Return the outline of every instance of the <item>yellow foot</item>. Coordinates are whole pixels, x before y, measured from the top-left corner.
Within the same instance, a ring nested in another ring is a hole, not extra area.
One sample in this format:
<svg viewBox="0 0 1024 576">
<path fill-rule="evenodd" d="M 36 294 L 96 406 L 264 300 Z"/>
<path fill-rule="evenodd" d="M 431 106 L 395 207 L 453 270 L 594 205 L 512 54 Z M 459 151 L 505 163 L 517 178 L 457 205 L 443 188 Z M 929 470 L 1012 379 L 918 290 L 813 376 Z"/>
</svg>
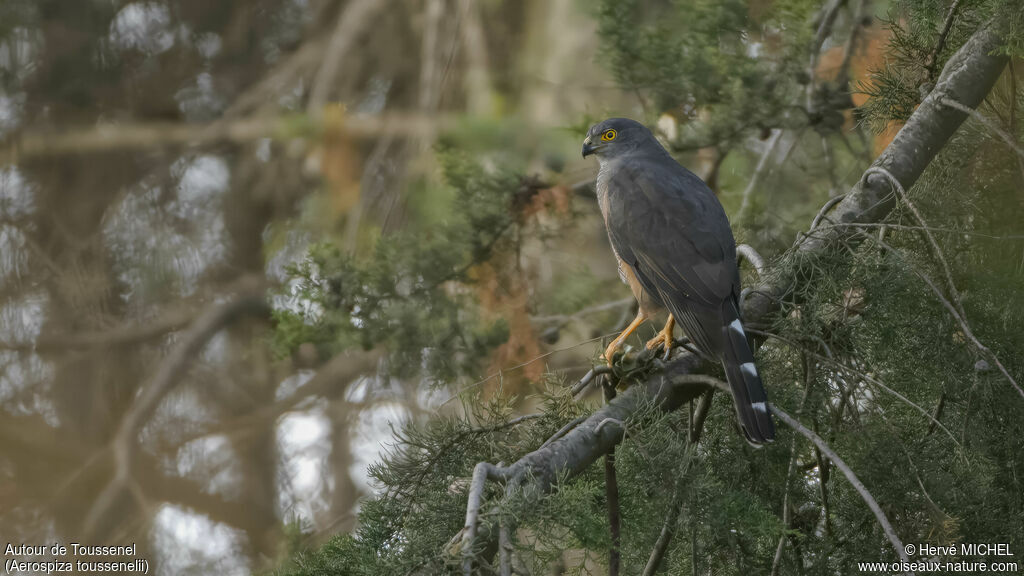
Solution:
<svg viewBox="0 0 1024 576">
<path fill-rule="evenodd" d="M 612 366 L 615 353 L 621 348 L 621 343 L 616 339 L 608 345 L 603 355 L 607 362 L 608 366 Z"/>
<path fill-rule="evenodd" d="M 632 322 L 622 332 L 618 337 L 609 344 L 604 353 L 604 356 L 608 365 L 612 366 L 615 353 L 621 348 L 626 339 L 632 334 L 641 323 L 645 321 L 646 316 L 643 312 L 639 312 Z"/>
<path fill-rule="evenodd" d="M 664 357 L 668 358 L 672 348 L 673 340 L 674 319 L 670 314 L 667 321 L 661 332 L 646 343 L 646 349 L 656 349 L 660 346 L 664 347 L 665 353 Z"/>
</svg>

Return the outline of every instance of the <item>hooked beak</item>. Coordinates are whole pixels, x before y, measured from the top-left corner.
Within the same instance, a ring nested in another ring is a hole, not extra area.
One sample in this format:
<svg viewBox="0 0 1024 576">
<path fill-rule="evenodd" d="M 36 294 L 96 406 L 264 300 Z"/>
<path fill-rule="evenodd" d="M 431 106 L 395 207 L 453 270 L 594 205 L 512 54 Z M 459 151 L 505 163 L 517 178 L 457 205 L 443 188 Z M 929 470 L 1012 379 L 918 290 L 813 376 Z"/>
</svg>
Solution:
<svg viewBox="0 0 1024 576">
<path fill-rule="evenodd" d="M 582 153 L 583 159 L 596 152 L 600 147 L 600 145 L 594 145 L 589 137 L 584 140 L 582 149 Z"/>
</svg>

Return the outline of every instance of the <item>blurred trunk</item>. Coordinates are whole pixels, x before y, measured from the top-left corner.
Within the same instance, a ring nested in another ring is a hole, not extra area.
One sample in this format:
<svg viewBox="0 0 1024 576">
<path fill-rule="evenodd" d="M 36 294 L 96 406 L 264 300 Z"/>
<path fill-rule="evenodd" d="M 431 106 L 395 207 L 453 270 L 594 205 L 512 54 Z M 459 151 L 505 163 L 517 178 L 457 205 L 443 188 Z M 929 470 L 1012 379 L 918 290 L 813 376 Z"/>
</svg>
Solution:
<svg viewBox="0 0 1024 576">
<path fill-rule="evenodd" d="M 45 294 L 40 340 L 80 332 L 101 332 L 136 316 L 142 311 L 128 309 L 119 292 L 117 274 L 102 235 L 105 213 L 119 198 L 122 187 L 138 178 L 138 172 L 122 155 L 83 159 L 69 158 L 22 166 L 29 180 L 36 184 L 36 224 L 24 231 L 41 253 L 32 270 Z M 92 501 L 110 478 L 109 458 L 103 453 L 145 374 L 144 361 L 132 342 L 116 346 L 79 349 L 45 348 L 37 352 L 42 362 L 53 370 L 47 380 L 24 384 L 37 387 L 52 404 L 57 425 L 55 432 L 61 445 L 72 446 L 71 460 L 51 460 L 40 476 L 20 477 L 17 483 L 51 495 L 52 501 L 40 501 L 53 515 L 57 533 L 70 536 L 80 533 L 81 523 Z M 124 501 L 116 513 L 126 524 L 147 523 L 145 519 L 136 519 L 134 506 Z M 66 483 L 70 480 L 78 482 L 70 490 Z"/>
<path fill-rule="evenodd" d="M 328 411 L 331 419 L 331 449 L 329 469 L 333 485 L 325 521 L 320 524 L 324 537 L 339 533 L 349 533 L 355 526 L 355 507 L 360 493 L 351 476 L 350 469 L 353 463 L 349 416 L 350 410 L 347 402 L 342 397 L 333 401 Z"/>
</svg>

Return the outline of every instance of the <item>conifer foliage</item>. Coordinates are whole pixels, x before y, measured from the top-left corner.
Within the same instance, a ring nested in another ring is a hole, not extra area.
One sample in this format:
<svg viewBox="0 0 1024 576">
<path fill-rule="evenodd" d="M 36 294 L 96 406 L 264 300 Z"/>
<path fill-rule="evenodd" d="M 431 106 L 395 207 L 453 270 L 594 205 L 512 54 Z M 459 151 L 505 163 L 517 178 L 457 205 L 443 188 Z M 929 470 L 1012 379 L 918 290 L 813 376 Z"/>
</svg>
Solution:
<svg viewBox="0 0 1024 576">
<path fill-rule="evenodd" d="M 718 150 L 719 194 L 730 215 L 749 200 L 755 213 L 735 233 L 767 256 L 763 273 L 744 265 L 746 299 L 765 286 L 787 286 L 771 294 L 773 311 L 752 329 L 760 345 L 756 356 L 771 400 L 826 442 L 869 490 L 902 543 L 1008 543 L 1018 559 L 1024 550 L 1024 353 L 1024 221 L 1023 88 L 1018 83 L 1024 49 L 1024 11 L 1015 0 L 869 2 L 864 0 L 703 1 L 606 0 L 593 10 L 603 45 L 599 58 L 624 89 L 635 92 L 651 122 L 667 114 L 683 129 L 669 138 L 677 153 L 709 146 Z M 508 335 L 506 321 L 482 319 L 472 290 L 474 266 L 501 250 L 514 250 L 524 233 L 523 199 L 547 189 L 491 157 L 485 161 L 457 144 L 442 153 L 454 211 L 443 225 L 379 240 L 368 259 L 345 255 L 329 243 L 318 246 L 292 276 L 308 311 L 279 313 L 276 337 L 282 354 L 311 341 L 328 354 L 347 347 L 385 347 L 402 376 L 423 372 L 437 383 L 462 382 L 461 409 L 409 421 L 398 433 L 389 454 L 370 469 L 378 492 L 362 504 L 357 529 L 318 548 L 298 549 L 279 571 L 292 575 L 461 573 L 598 574 L 840 574 L 856 572 L 858 562 L 900 560 L 866 501 L 831 460 L 805 436 L 781 425 L 777 442 L 763 450 L 750 449 L 736 431 L 729 399 L 717 394 L 705 415 L 696 400 L 668 412 L 654 402 L 634 402 L 615 451 L 617 502 L 609 502 L 603 466 L 561 471 L 550 490 L 528 478 L 484 483 L 475 541 L 463 532 L 476 464 L 511 465 L 601 408 L 602 399 L 573 395 L 574 380 L 552 371 L 529 399 L 481 392 L 465 380 Z M 952 137 L 932 152 L 928 168 L 903 191 L 881 171 L 864 173 L 876 156 L 876 134 L 909 121 L 944 77 L 944 69 L 962 66 L 964 45 L 987 26 L 996 29 L 1000 67 L 993 88 Z M 886 185 L 884 217 L 856 225 L 832 219 L 822 205 L 858 184 L 860 174 Z M 666 365 L 649 354 L 632 352 L 593 380 L 638 387 L 659 377 Z M 609 567 L 609 505 L 621 513 L 619 560 Z M 789 250 L 791 244 L 844 229 L 810 254 Z M 840 49 L 840 71 L 823 71 L 821 53 Z M 580 309 L 600 302 L 598 293 L 577 287 Z M 763 139 L 768 131 L 780 131 L 778 146 Z M 863 78 L 852 78 L 853 66 L 872 70 Z M 868 96 L 858 109 L 852 104 L 854 91 Z M 883 37 L 881 57 L 871 51 Z"/>
</svg>

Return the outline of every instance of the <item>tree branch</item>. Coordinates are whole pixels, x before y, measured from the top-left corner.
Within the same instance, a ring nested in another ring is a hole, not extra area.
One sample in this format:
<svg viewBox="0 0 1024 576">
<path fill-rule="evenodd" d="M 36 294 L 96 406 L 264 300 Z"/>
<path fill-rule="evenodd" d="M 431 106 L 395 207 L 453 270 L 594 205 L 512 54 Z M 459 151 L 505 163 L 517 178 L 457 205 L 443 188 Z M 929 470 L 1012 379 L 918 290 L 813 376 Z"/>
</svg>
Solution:
<svg viewBox="0 0 1024 576">
<path fill-rule="evenodd" d="M 967 114 L 943 105 L 942 99 L 952 99 L 970 108 L 979 105 L 997 80 L 1006 64 L 1007 57 L 992 54 L 1002 43 L 994 24 L 990 22 L 979 29 L 947 62 L 936 86 L 915 111 L 893 140 L 872 165 L 886 168 L 907 190 L 911 187 L 965 119 Z M 862 178 L 829 213 L 829 220 L 840 225 L 810 236 L 804 236 L 784 255 L 781 270 L 803 258 L 823 254 L 827 247 L 841 242 L 858 243 L 858 231 L 850 224 L 879 222 L 892 210 L 896 199 L 885 176 L 873 174 Z M 782 278 L 769 284 L 766 289 L 751 293 L 744 303 L 743 316 L 750 321 L 759 322 L 776 309 L 780 301 L 792 288 L 790 278 Z"/>
<path fill-rule="evenodd" d="M 643 572 L 643 576 L 654 576 L 658 569 L 664 557 L 675 531 L 675 527 L 681 510 L 681 497 L 679 488 L 677 486 L 670 505 L 670 506 L 662 527 Z"/>
<path fill-rule="evenodd" d="M 305 115 L 279 116 L 269 115 L 238 119 L 225 119 L 209 124 L 197 124 L 166 122 L 112 123 L 50 131 L 25 131 L 14 135 L 0 146 L 0 166 L 36 158 L 137 150 L 188 145 L 245 144 L 264 138 L 283 138 L 321 129 L 310 122 L 311 118 Z M 383 116 L 347 116 L 342 125 L 330 128 L 353 138 L 362 139 L 389 136 L 415 137 L 435 132 L 449 121 L 443 117 L 428 117 L 419 114 L 393 113 Z"/>
<path fill-rule="evenodd" d="M 766 143 L 755 169 L 744 190 L 742 197 L 741 205 L 737 213 L 736 220 L 740 222 L 745 221 L 754 191 L 757 187 L 763 174 L 767 168 L 769 159 L 774 153 L 784 131 L 781 129 L 775 129 L 773 134 L 767 143 Z"/>
<path fill-rule="evenodd" d="M 694 441 L 688 447 L 687 456 L 685 460 L 683 470 L 678 473 L 671 502 L 661 530 L 643 571 L 643 576 L 654 576 L 666 554 L 669 545 L 675 533 L 676 526 L 682 507 L 682 492 L 681 485 L 683 478 L 688 472 L 694 456 Z M 708 395 L 712 394 L 713 389 L 708 391 Z"/>
<path fill-rule="evenodd" d="M 925 62 L 925 67 L 928 72 L 929 80 L 934 77 L 934 69 L 941 52 L 944 47 L 948 34 L 951 28 L 959 7 L 961 0 L 954 0 L 947 13 L 945 21 L 936 43 Z"/>
<path fill-rule="evenodd" d="M 904 562 L 910 561 L 899 538 L 875 499 L 867 490 L 847 464 L 815 433 L 805 427 L 782 410 L 769 403 L 768 407 L 770 412 L 800 434 L 811 440 L 820 451 L 828 457 L 843 474 L 872 511 L 900 559 Z"/>
<path fill-rule="evenodd" d="M 351 0 L 341 8 L 335 28 L 320 66 L 312 83 L 307 104 L 307 113 L 314 118 L 319 118 L 322 114 L 339 72 L 342 59 L 359 38 L 360 34 L 372 20 L 376 13 L 389 5 L 385 0 Z"/>
<path fill-rule="evenodd" d="M 113 478 L 91 507 L 84 524 L 86 534 L 92 533 L 126 487 L 131 487 L 132 457 L 136 435 L 145 422 L 150 418 L 168 392 L 175 386 L 191 365 L 191 361 L 221 329 L 242 315 L 249 313 L 265 313 L 268 309 L 262 287 L 258 285 L 247 288 L 225 302 L 216 302 L 204 311 L 181 337 L 179 343 L 169 355 L 161 362 L 156 371 L 124 416 L 113 439 L 111 448 L 115 469 Z"/>
<path fill-rule="evenodd" d="M 20 342 L 0 341 L 0 349 L 16 351 L 60 351 L 89 348 L 99 348 L 126 345 L 135 345 L 153 340 L 185 326 L 194 318 L 194 312 L 184 308 L 170 311 L 156 317 L 147 319 L 141 323 L 129 323 L 106 330 L 41 336 L 34 341 Z"/>
<path fill-rule="evenodd" d="M 604 457 L 605 465 L 605 486 L 611 544 L 609 554 L 609 561 L 608 576 L 618 576 L 620 570 L 621 556 L 621 514 L 619 500 L 619 494 L 615 461 L 615 448 L 614 444 Z M 606 378 L 602 381 L 604 396 L 607 403 L 616 397 L 615 385 Z"/>
<path fill-rule="evenodd" d="M 710 389 L 702 395 L 693 413 L 692 423 L 688 432 L 688 439 L 691 444 L 696 444 L 701 437 L 705 421 L 709 413 L 713 401 L 714 393 L 714 389 Z"/>
<path fill-rule="evenodd" d="M 763 278 L 766 267 L 763 257 L 752 247 L 746 244 L 740 244 L 736 246 L 737 259 L 737 263 L 743 259 L 747 260 L 754 268 L 759 280 Z"/>
<path fill-rule="evenodd" d="M 790 530 L 792 521 L 791 517 L 790 490 L 795 472 L 797 456 L 796 445 L 796 436 L 793 436 L 790 442 L 790 452 L 786 480 L 784 486 L 782 510 L 782 517 L 785 530 Z M 803 354 L 804 369 L 804 391 L 800 405 L 797 409 L 797 418 L 802 415 L 808 401 L 814 379 L 814 373 L 815 363 L 808 358 L 807 354 Z M 782 555 L 787 534 L 783 533 L 779 538 L 773 560 L 770 576 L 777 576 L 781 563 Z"/>
<path fill-rule="evenodd" d="M 1024 389 L 1018 384 L 993 351 L 982 343 L 974 334 L 965 318 L 959 314 L 956 308 L 943 294 L 940 288 L 924 273 L 909 264 L 899 251 L 879 238 L 872 239 L 881 247 L 893 254 L 905 264 L 928 286 L 958 324 L 965 338 L 971 342 L 981 355 L 986 356 L 991 360 L 1019 395 L 1024 399 Z"/>
<path fill-rule="evenodd" d="M 948 98 L 944 98 L 940 101 L 943 105 L 970 115 L 976 120 L 1004 140 L 1019 157 L 1024 158 L 1024 147 L 1014 138 L 1012 134 L 1002 128 L 989 118 L 975 109 L 967 107 L 953 99 Z"/>
</svg>

